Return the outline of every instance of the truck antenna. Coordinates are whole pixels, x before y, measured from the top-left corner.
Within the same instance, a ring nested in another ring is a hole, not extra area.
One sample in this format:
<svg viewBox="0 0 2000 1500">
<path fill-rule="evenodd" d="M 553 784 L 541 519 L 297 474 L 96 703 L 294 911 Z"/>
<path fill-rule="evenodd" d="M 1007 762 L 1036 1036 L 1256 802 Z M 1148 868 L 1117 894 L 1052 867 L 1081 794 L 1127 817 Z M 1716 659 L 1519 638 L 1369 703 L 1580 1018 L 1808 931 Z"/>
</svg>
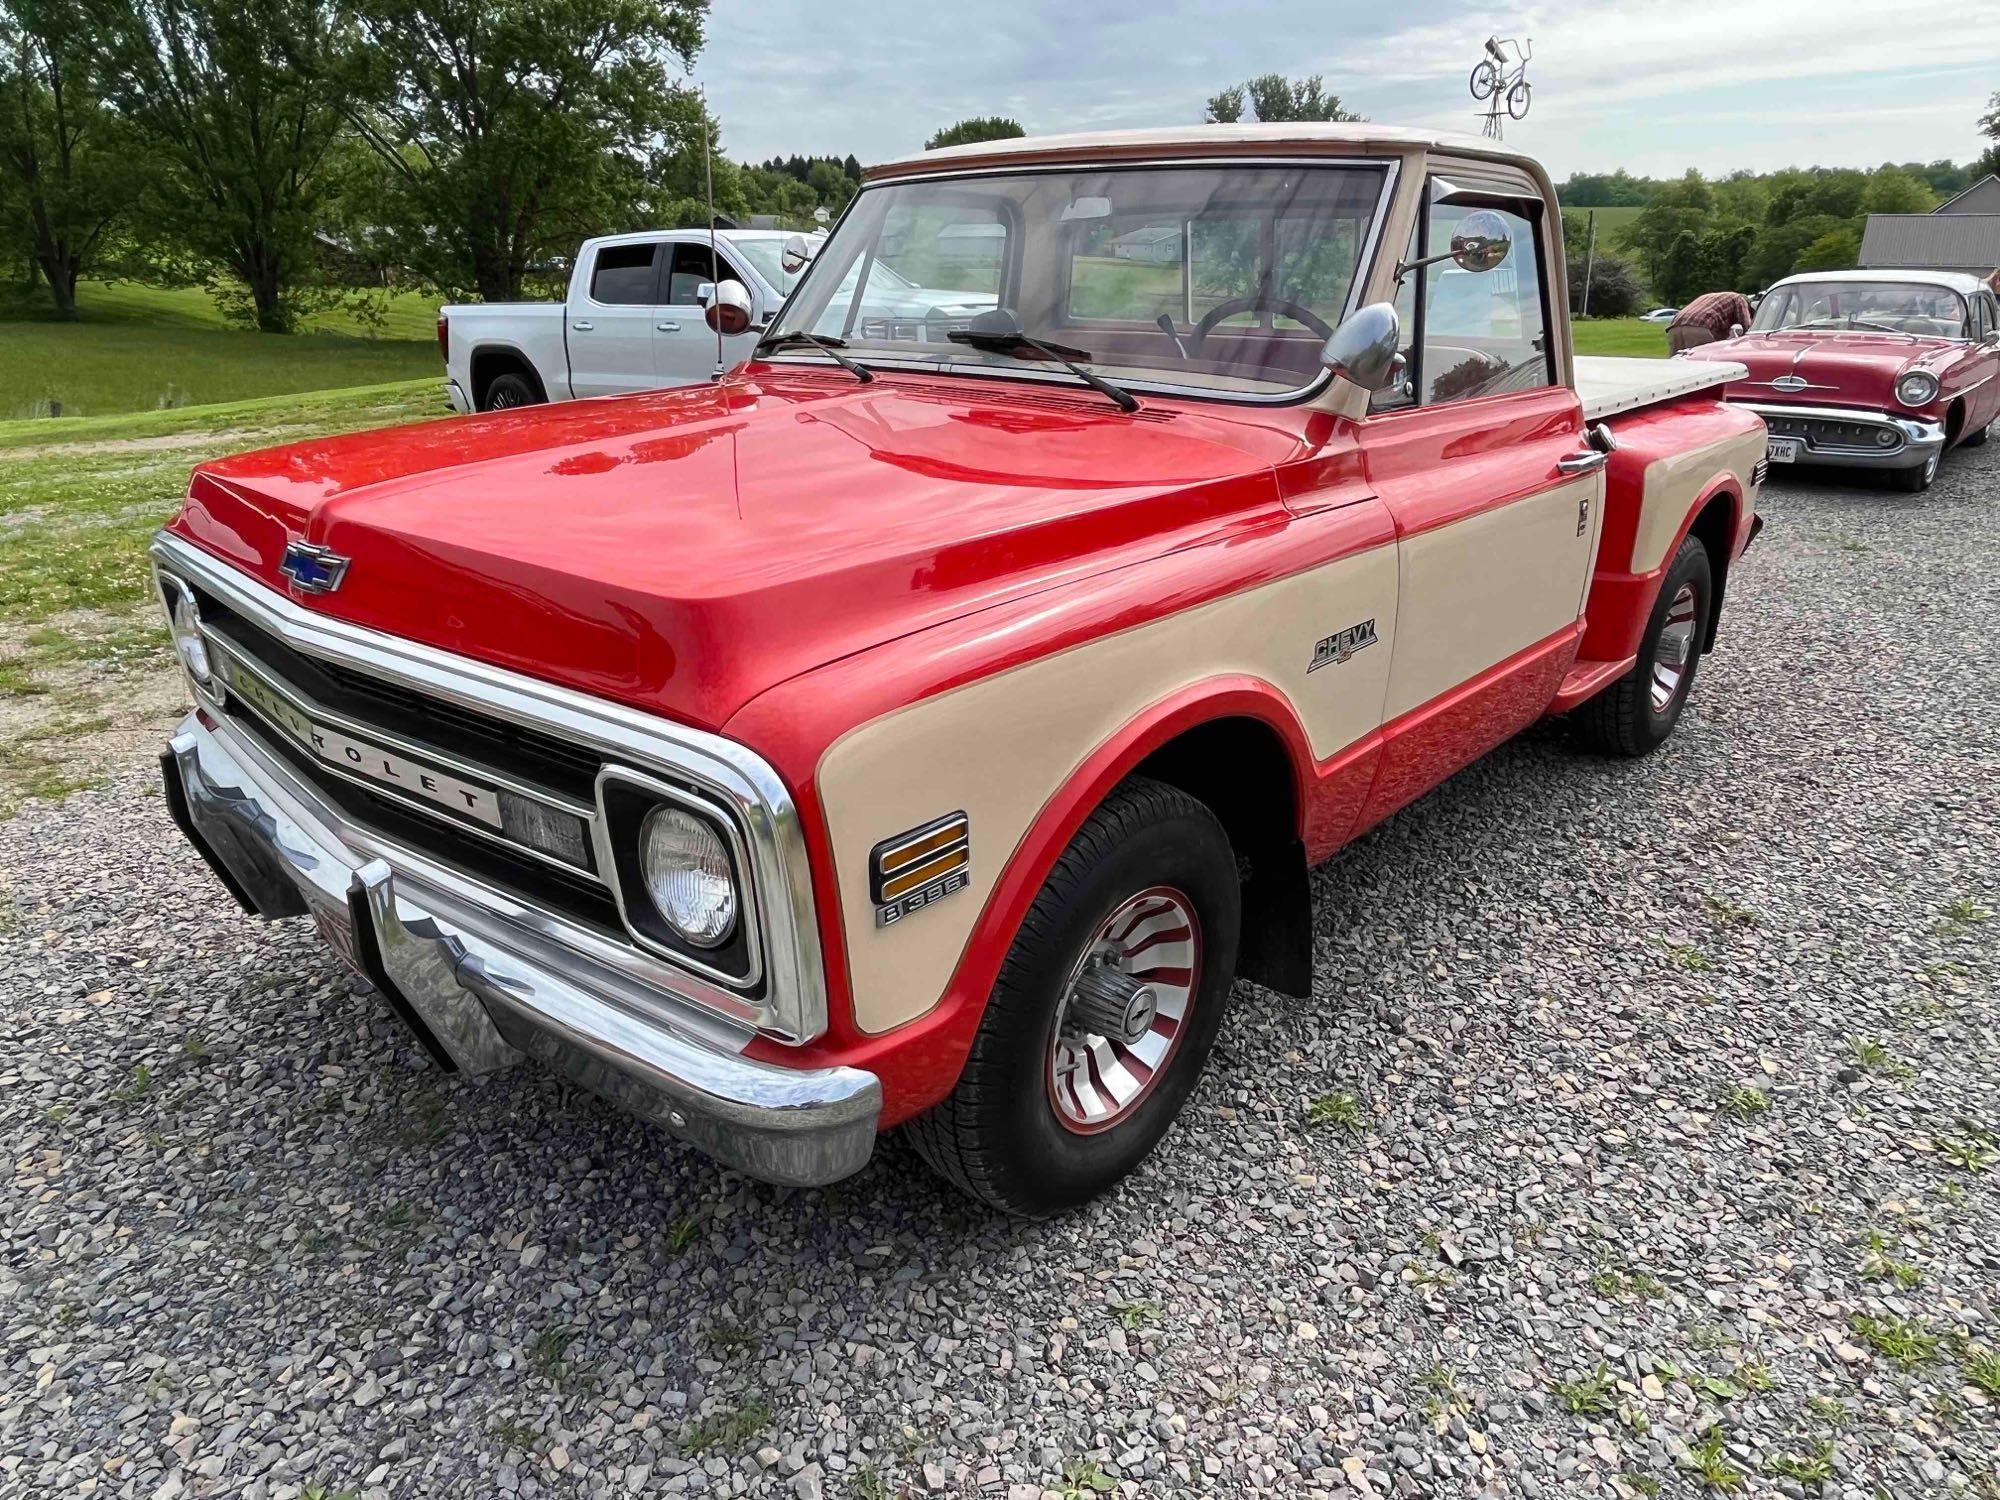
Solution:
<svg viewBox="0 0 2000 1500">
<path fill-rule="evenodd" d="M 704 88 L 700 93 L 703 121 L 705 196 L 709 247 L 711 252 L 710 307 L 714 307 L 721 285 L 719 254 L 717 244 L 716 213 L 713 193 L 712 150 L 713 121 L 708 109 Z M 715 365 L 711 379 L 719 382 L 724 374 L 724 340 L 720 316 L 710 319 L 714 324 L 716 347 Z"/>
</svg>

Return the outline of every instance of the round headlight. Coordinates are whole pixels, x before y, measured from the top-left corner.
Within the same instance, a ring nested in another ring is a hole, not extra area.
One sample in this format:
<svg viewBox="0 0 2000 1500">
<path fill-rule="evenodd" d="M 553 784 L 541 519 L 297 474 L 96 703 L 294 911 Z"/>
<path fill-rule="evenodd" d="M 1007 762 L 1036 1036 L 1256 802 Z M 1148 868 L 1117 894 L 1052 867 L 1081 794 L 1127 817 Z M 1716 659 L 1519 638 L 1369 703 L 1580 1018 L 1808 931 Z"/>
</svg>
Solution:
<svg viewBox="0 0 2000 1500">
<path fill-rule="evenodd" d="M 1925 371 L 1913 371 L 1901 377 L 1896 383 L 1895 392 L 1898 401 L 1909 407 L 1919 407 L 1927 405 L 1937 397 L 1940 388 L 1938 378 Z"/>
<path fill-rule="evenodd" d="M 175 651 L 185 670 L 197 685 L 205 687 L 212 682 L 212 668 L 208 650 L 202 632 L 197 604 L 190 589 L 174 580 L 166 585 L 170 603 L 170 626 Z"/>
<path fill-rule="evenodd" d="M 716 948 L 727 939 L 735 927 L 738 899 L 730 853 L 719 832 L 706 820 L 676 806 L 662 804 L 647 814 L 640 833 L 641 870 L 647 892 L 668 927 L 683 940 L 702 949 Z"/>
</svg>

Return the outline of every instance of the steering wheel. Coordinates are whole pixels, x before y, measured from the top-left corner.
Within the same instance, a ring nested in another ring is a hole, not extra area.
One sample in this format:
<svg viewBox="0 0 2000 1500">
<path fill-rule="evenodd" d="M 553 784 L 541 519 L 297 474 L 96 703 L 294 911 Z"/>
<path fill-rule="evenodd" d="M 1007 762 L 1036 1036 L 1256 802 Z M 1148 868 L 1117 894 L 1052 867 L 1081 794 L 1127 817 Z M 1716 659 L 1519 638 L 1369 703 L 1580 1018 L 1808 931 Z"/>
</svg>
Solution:
<svg viewBox="0 0 2000 1500">
<path fill-rule="evenodd" d="M 1330 338 L 1334 330 L 1328 323 L 1309 308 L 1288 299 L 1265 295 L 1244 295 L 1224 301 L 1208 311 L 1198 322 L 1190 335 L 1194 348 L 1198 350 L 1218 325 L 1228 318 L 1247 312 L 1267 310 L 1290 317 L 1304 324 L 1319 338 Z"/>
</svg>

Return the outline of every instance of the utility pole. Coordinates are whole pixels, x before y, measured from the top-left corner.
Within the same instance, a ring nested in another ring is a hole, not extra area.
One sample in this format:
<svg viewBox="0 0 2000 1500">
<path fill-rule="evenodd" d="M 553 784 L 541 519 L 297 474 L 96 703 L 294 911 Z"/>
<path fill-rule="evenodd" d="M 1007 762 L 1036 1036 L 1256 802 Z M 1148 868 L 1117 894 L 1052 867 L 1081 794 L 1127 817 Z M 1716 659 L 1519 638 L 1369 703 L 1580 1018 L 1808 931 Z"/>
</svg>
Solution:
<svg viewBox="0 0 2000 1500">
<path fill-rule="evenodd" d="M 1591 281 L 1594 264 L 1595 215 L 1594 208 L 1588 214 L 1586 265 L 1581 297 L 1579 317 L 1588 317 Z"/>
</svg>

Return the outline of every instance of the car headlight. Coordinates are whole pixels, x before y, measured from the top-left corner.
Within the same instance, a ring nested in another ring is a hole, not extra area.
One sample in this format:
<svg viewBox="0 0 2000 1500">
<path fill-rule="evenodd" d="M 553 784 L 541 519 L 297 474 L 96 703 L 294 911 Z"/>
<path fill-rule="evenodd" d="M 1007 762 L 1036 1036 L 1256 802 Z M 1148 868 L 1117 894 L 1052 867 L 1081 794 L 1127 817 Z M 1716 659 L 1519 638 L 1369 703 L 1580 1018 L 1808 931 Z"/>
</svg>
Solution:
<svg viewBox="0 0 2000 1500">
<path fill-rule="evenodd" d="M 1902 376 L 1896 383 L 1895 394 L 1900 403 L 1910 407 L 1921 407 L 1927 405 L 1937 397 L 1940 387 L 1937 377 L 1925 371 L 1912 371 Z"/>
<path fill-rule="evenodd" d="M 641 871 L 645 889 L 657 911 L 674 934 L 704 951 L 720 946 L 735 928 L 739 903 L 733 860 L 723 838 L 708 820 L 675 805 L 661 804 L 646 815 L 640 834 Z"/>
<path fill-rule="evenodd" d="M 163 578 L 163 587 L 168 601 L 170 628 L 174 649 L 183 667 L 196 685 L 207 689 L 213 682 L 213 668 L 201 625 L 198 607 L 191 589 L 177 579 Z"/>
</svg>

